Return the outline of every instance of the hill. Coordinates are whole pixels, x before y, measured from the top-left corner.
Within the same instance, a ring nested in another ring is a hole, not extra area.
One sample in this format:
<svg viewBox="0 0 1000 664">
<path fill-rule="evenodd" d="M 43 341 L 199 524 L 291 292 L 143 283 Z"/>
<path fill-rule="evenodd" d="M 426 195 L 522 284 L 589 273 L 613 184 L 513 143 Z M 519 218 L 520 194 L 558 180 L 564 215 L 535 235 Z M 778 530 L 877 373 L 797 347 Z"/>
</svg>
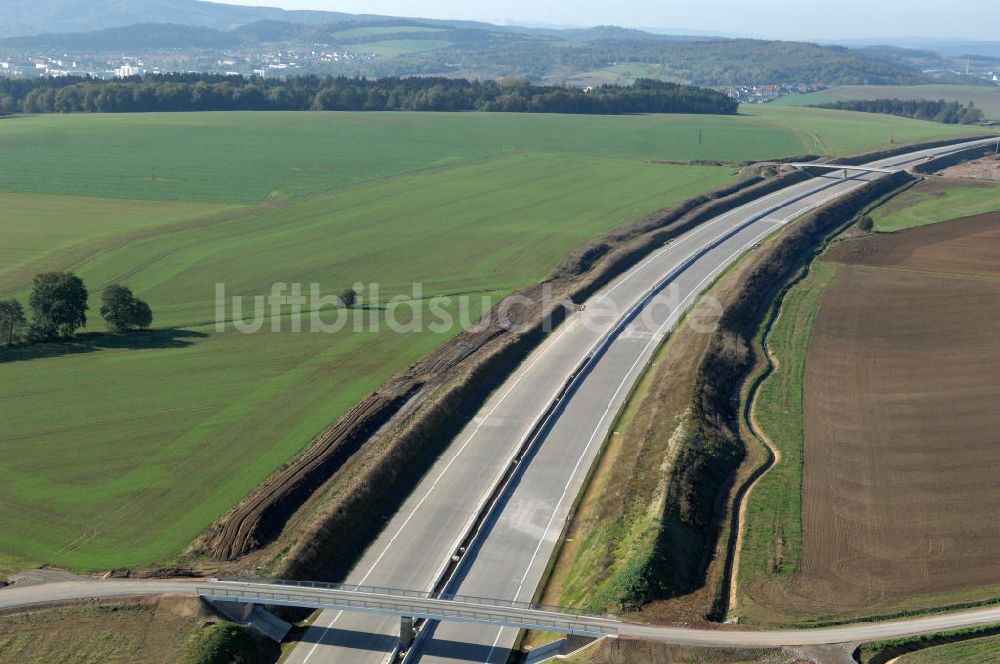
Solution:
<svg viewBox="0 0 1000 664">
<path fill-rule="evenodd" d="M 244 42 L 237 33 L 220 31 L 212 28 L 168 23 L 153 23 L 109 28 L 88 32 L 55 33 L 7 38 L 1 41 L 6 49 L 66 51 L 77 53 L 91 53 L 195 48 L 200 49 L 226 49 L 238 46 Z"/>
<path fill-rule="evenodd" d="M 77 0 L 5 0 L 0 30 L 0 37 L 34 35 L 46 33 L 87 32 L 142 23 L 176 23 L 227 30 L 259 20 L 289 20 L 303 22 L 325 22 L 340 20 L 349 15 L 332 12 L 287 11 L 275 8 L 240 6 L 194 0 L 143 0 L 141 5 L 130 0 L 88 0 L 82 3 Z"/>
<path fill-rule="evenodd" d="M 168 23 L 211 28 L 225 32 L 247 24 L 263 21 L 277 21 L 309 25 L 337 23 L 356 23 L 368 25 L 408 19 L 365 14 L 354 14 L 332 11 L 286 10 L 274 7 L 242 6 L 199 0 L 143 0 L 140 4 L 129 0 L 15 0 L 5 0 L 0 23 L 0 38 L 49 34 L 91 32 L 148 23 Z M 483 27 L 489 24 L 467 21 L 444 21 L 421 19 L 421 23 L 432 23 L 455 28 Z M 505 30 L 499 26 L 488 26 L 497 30 Z"/>
<path fill-rule="evenodd" d="M 109 76 L 108 63 L 124 56 L 145 62 L 146 71 L 191 71 L 251 73 L 339 75 L 374 77 L 428 75 L 482 79 L 517 76 L 544 83 L 568 82 L 581 86 L 631 82 L 641 77 L 705 86 L 814 83 L 829 85 L 870 84 L 912 85 L 930 81 L 915 64 L 880 50 L 868 51 L 808 43 L 663 35 L 611 26 L 566 30 L 511 27 L 483 23 L 327 13 L 263 12 L 263 19 L 232 25 L 259 14 L 193 0 L 156 0 L 142 18 L 170 17 L 169 21 L 146 22 L 89 31 L 0 38 L 0 56 L 20 58 L 27 75 L 34 75 L 34 57 L 79 61 L 83 67 L 66 73 Z M 66 0 L 41 0 L 43 9 L 61 5 Z M 199 10 L 166 12 L 170 4 Z M 115 4 L 116 0 L 98 0 L 98 4 Z M 89 25 L 85 15 L 77 27 Z"/>
</svg>

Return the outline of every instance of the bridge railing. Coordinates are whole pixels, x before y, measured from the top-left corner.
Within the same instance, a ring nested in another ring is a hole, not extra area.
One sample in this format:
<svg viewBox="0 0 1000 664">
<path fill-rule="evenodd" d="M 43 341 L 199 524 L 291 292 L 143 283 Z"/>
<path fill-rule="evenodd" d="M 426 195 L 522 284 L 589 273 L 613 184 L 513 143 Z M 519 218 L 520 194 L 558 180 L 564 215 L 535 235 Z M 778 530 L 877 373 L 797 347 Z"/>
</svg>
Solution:
<svg viewBox="0 0 1000 664">
<path fill-rule="evenodd" d="M 237 577 L 217 577 L 218 581 L 238 583 L 266 584 L 281 586 L 341 591 L 372 595 L 382 595 L 403 598 L 434 600 L 443 600 L 461 604 L 541 611 L 573 616 L 615 620 L 617 616 L 609 613 L 578 608 L 485 597 L 404 589 L 376 586 L 314 581 Z"/>
<path fill-rule="evenodd" d="M 487 624 L 523 629 L 533 629 L 588 636 L 616 635 L 619 631 L 619 623 L 609 620 L 500 605 L 475 604 L 470 601 L 452 601 L 442 598 L 421 597 L 415 591 L 411 597 L 377 593 L 367 588 L 358 592 L 347 588 L 323 587 L 330 584 L 311 584 L 305 581 L 294 584 L 276 584 L 246 581 L 246 586 L 222 583 L 208 583 L 195 589 L 199 596 L 211 601 L 337 609 L 403 617 Z"/>
</svg>

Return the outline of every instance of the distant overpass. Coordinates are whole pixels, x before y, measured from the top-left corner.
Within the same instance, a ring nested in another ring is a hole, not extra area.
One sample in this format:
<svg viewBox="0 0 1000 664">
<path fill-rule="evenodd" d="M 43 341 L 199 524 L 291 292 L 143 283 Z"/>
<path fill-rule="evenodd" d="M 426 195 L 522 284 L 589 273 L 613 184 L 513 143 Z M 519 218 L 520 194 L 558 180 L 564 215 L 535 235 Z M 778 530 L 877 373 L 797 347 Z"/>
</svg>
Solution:
<svg viewBox="0 0 1000 664">
<path fill-rule="evenodd" d="M 815 168 L 826 169 L 836 171 L 844 171 L 844 176 L 846 179 L 848 171 L 853 171 L 870 173 L 891 174 L 896 172 L 900 169 L 883 168 L 871 166 L 838 164 L 832 163 L 796 162 L 758 162 L 757 166 L 788 166 L 798 168 Z"/>
</svg>

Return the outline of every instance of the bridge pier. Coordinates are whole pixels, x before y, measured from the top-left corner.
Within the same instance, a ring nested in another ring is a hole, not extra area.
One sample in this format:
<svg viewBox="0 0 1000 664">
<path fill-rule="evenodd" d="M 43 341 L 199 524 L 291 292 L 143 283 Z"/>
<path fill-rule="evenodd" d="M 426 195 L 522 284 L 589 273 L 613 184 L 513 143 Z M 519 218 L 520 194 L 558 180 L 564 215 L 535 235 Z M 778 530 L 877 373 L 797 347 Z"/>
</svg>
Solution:
<svg viewBox="0 0 1000 664">
<path fill-rule="evenodd" d="M 408 651 L 414 640 L 415 633 L 414 628 L 414 618 L 406 616 L 401 616 L 400 632 L 399 643 L 400 651 Z"/>
<path fill-rule="evenodd" d="M 245 624 L 249 621 L 254 608 L 254 604 L 242 602 L 228 601 L 209 601 L 218 611 L 228 618 L 240 624 Z"/>
<path fill-rule="evenodd" d="M 227 601 L 205 599 L 214 609 L 224 617 L 231 621 L 251 628 L 276 642 L 280 643 L 291 629 L 291 625 L 275 616 L 263 607 L 249 602 Z"/>
</svg>

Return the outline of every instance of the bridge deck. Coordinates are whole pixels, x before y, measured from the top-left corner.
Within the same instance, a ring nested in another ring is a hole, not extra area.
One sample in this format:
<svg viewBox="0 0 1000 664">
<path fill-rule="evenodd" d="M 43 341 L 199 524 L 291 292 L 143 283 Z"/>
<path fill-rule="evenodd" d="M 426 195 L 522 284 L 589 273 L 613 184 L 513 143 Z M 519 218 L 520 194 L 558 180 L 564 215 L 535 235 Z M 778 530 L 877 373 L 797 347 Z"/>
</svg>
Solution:
<svg viewBox="0 0 1000 664">
<path fill-rule="evenodd" d="M 217 581 L 197 586 L 195 594 L 207 600 L 251 604 L 277 605 L 364 612 L 377 614 L 455 622 L 477 623 L 526 629 L 535 629 L 582 636 L 618 635 L 620 623 L 613 619 L 583 612 L 576 613 L 566 609 L 554 611 L 485 598 L 451 597 L 436 597 L 411 591 L 354 587 L 347 588 L 321 584 L 267 583 L 224 581 Z"/>
<path fill-rule="evenodd" d="M 897 171 L 891 169 L 866 166 L 825 163 L 801 162 L 776 162 L 772 165 L 785 166 L 789 166 L 799 168 L 818 168 L 832 170 L 837 170 L 854 171 L 876 173 L 891 174 Z"/>
</svg>

